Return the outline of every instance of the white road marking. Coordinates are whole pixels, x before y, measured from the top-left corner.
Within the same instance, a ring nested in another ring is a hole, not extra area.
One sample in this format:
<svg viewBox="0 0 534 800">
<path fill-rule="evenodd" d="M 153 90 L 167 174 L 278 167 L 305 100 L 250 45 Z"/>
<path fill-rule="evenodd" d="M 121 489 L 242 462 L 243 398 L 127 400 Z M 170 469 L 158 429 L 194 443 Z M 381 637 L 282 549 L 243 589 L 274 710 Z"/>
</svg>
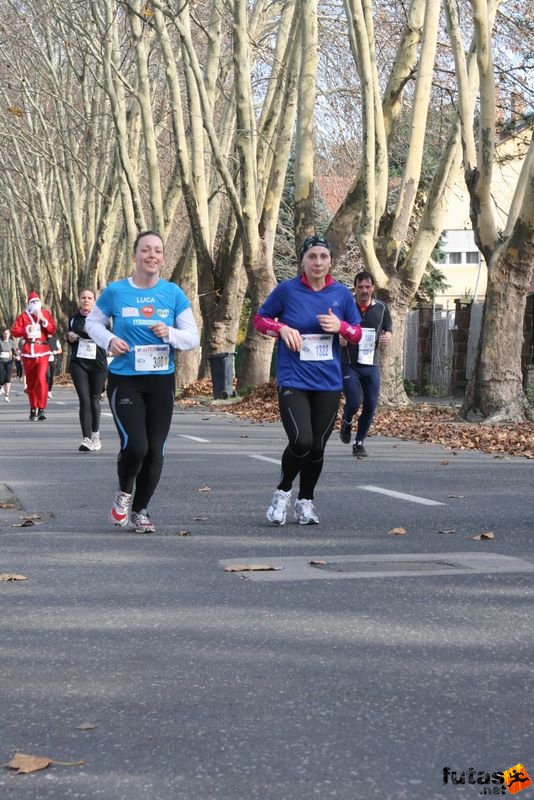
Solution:
<svg viewBox="0 0 534 800">
<path fill-rule="evenodd" d="M 371 485 L 361 485 L 356 488 L 378 493 L 404 500 L 425 505 L 433 506 L 438 505 L 444 505 L 444 503 L 439 502 L 413 495 L 403 493 Z"/>
<path fill-rule="evenodd" d="M 249 455 L 249 457 L 255 459 L 268 462 L 270 463 L 274 463 L 278 465 L 281 463 L 280 459 L 276 459 L 260 455 Z"/>
<path fill-rule="evenodd" d="M 178 434 L 180 438 L 185 438 L 194 441 L 204 443 L 208 443 L 211 441 L 206 439 L 189 435 L 182 434 Z"/>
</svg>

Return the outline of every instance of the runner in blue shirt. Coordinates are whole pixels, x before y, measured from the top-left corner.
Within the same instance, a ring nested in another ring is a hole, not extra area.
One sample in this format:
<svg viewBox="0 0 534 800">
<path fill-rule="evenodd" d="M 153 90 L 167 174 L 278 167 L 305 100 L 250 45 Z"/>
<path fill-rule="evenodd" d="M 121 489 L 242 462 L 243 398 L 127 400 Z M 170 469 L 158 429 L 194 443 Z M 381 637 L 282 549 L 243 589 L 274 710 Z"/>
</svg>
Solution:
<svg viewBox="0 0 534 800">
<path fill-rule="evenodd" d="M 331 248 L 326 238 L 314 235 L 305 240 L 300 250 L 301 276 L 278 284 L 260 308 L 254 322 L 258 332 L 278 338 L 277 363 L 277 380 L 279 405 L 282 422 L 289 441 L 282 457 L 282 475 L 267 513 L 268 521 L 278 525 L 285 524 L 294 480 L 300 475 L 299 493 L 295 505 L 295 517 L 300 525 L 318 524 L 319 520 L 313 503 L 314 490 L 322 470 L 325 446 L 335 423 L 342 386 L 339 335 L 356 344 L 361 337 L 360 316 L 349 290 L 330 276 Z"/>
<path fill-rule="evenodd" d="M 194 349 L 199 345 L 199 337 L 189 301 L 180 287 L 159 277 L 164 261 L 164 247 L 160 234 L 146 230 L 138 235 L 134 247 L 135 273 L 129 278 L 111 283 L 103 292 L 86 320 L 85 330 L 96 345 L 105 348 L 113 357 L 109 369 L 107 393 L 121 445 L 118 460 L 119 489 L 109 515 L 110 522 L 119 527 L 127 526 L 139 533 L 151 533 L 156 531 L 147 508 L 161 476 L 165 445 L 171 423 L 175 396 L 174 351 Z"/>
</svg>

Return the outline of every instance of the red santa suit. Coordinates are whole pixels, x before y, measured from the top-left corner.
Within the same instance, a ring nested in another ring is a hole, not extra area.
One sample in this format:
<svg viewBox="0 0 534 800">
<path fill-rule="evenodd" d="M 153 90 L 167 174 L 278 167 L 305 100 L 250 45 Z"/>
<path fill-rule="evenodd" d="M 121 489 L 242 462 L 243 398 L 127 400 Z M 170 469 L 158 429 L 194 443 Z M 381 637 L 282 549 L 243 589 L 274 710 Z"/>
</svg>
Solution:
<svg viewBox="0 0 534 800">
<path fill-rule="evenodd" d="M 50 350 L 47 339 L 56 332 L 56 325 L 49 311 L 42 308 L 38 294 L 33 291 L 28 298 L 28 308 L 15 321 L 11 329 L 13 336 L 25 340 L 20 352 L 26 377 L 28 398 L 32 412 L 37 411 L 44 411 L 47 405 L 48 395 L 47 372 Z"/>
</svg>

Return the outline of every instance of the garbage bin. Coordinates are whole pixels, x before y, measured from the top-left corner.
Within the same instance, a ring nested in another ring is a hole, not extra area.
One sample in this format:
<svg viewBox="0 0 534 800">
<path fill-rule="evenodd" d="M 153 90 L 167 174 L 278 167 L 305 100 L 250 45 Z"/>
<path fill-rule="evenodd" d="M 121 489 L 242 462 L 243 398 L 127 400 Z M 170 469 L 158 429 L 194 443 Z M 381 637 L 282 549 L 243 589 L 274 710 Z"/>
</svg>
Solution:
<svg viewBox="0 0 534 800">
<path fill-rule="evenodd" d="M 233 386 L 235 351 L 228 353 L 220 353 L 208 357 L 212 379 L 214 399 L 226 399 L 231 396 L 236 396 Z"/>
</svg>

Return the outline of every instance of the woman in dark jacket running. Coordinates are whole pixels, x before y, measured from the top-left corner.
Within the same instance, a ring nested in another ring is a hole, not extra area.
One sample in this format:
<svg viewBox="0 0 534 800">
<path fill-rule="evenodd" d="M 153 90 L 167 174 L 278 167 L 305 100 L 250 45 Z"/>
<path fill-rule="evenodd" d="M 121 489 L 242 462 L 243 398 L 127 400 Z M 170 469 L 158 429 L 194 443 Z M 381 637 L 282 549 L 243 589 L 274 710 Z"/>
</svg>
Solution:
<svg viewBox="0 0 534 800">
<path fill-rule="evenodd" d="M 101 397 L 107 377 L 107 354 L 105 349 L 96 345 L 85 329 L 85 322 L 95 303 L 95 293 L 89 289 L 83 289 L 79 298 L 79 310 L 69 319 L 69 329 L 67 337 L 70 344 L 69 368 L 79 400 L 79 416 L 82 433 L 82 441 L 79 447 L 80 452 L 97 451 L 101 449 L 100 426 Z"/>
</svg>

